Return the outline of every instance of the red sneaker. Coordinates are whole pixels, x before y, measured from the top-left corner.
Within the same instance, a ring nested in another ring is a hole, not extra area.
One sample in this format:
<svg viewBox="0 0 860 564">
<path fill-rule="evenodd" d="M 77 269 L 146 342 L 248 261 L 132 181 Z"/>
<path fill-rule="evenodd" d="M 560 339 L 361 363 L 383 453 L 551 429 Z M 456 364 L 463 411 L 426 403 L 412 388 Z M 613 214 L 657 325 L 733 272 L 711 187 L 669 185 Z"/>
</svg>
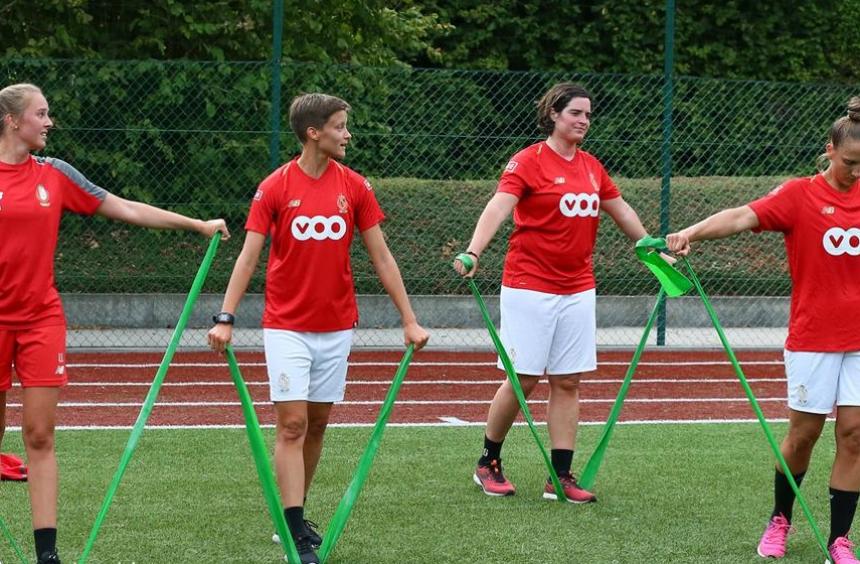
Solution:
<svg viewBox="0 0 860 564">
<path fill-rule="evenodd" d="M 568 502 L 575 503 L 589 503 L 597 501 L 596 495 L 578 486 L 576 479 L 573 475 L 569 474 L 559 476 L 559 480 L 563 488 L 563 490 Z M 549 479 L 545 486 L 543 497 L 545 499 L 557 500 L 557 495 L 552 483 Z"/>
<path fill-rule="evenodd" d="M 501 461 L 495 459 L 485 466 L 478 465 L 474 473 L 473 478 L 474 482 L 479 486 L 486 495 L 493 496 L 506 496 L 515 494 L 515 488 L 513 484 L 505 478 L 502 470 Z"/>
</svg>

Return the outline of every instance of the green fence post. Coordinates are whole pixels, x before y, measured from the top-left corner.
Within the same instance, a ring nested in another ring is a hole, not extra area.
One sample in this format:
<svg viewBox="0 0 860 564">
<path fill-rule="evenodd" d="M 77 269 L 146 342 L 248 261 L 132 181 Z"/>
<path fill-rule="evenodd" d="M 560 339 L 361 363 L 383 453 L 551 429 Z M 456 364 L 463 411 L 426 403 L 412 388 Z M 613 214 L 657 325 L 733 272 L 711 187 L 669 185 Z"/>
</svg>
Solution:
<svg viewBox="0 0 860 564">
<path fill-rule="evenodd" d="M 280 120 L 281 98 L 281 82 L 280 77 L 282 54 L 282 41 L 284 6 L 283 0 L 274 0 L 273 5 L 273 36 L 271 70 L 272 83 L 271 96 L 271 123 L 270 148 L 270 169 L 274 170 L 279 163 Z"/>
<path fill-rule="evenodd" d="M 665 237 L 669 230 L 670 195 L 672 167 L 671 152 L 672 119 L 673 99 L 673 70 L 675 0 L 666 0 L 666 9 L 664 52 L 663 118 L 662 139 L 662 176 L 660 206 L 660 234 Z M 663 300 L 658 309 L 657 330 L 657 346 L 665 346 L 666 318 L 666 300 Z"/>
</svg>

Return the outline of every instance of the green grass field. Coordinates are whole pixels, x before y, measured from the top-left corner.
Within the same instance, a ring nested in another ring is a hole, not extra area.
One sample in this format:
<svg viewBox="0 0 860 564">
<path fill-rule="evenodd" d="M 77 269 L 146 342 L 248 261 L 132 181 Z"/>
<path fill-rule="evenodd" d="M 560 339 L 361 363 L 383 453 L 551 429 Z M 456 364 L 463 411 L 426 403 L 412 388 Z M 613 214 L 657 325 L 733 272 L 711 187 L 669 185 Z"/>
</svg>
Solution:
<svg viewBox="0 0 860 564">
<path fill-rule="evenodd" d="M 482 436 L 482 427 L 388 428 L 371 473 L 345 531 L 329 562 L 348 563 L 438 563 L 461 562 L 514 563 L 560 563 L 761 562 L 754 549 L 770 511 L 772 484 L 772 456 L 758 424 L 635 425 L 618 427 L 596 483 L 599 503 L 583 506 L 546 501 L 540 498 L 545 475 L 540 456 L 525 427 L 514 428 L 504 449 L 506 471 L 519 490 L 510 498 L 487 498 L 472 484 L 471 475 Z M 98 563 L 279 562 L 283 556 L 270 540 L 272 530 L 243 429 L 231 430 L 146 430 L 125 476 L 89 561 Z M 57 438 L 61 475 L 59 547 L 65 563 L 78 558 L 128 437 L 128 431 L 60 431 Z M 306 515 L 325 527 L 349 481 L 371 429 L 330 429 L 320 469 L 306 507 Z M 828 424 L 803 487 L 825 536 L 829 525 L 827 484 L 833 453 L 832 424 Z M 26 486 L 19 483 L 1 482 L 0 513 L 30 557 L 33 553 Z M 810 528 L 797 506 L 786 564 L 822 560 Z M 583 427 L 574 466 L 580 470 L 595 444 L 600 427 Z M 8 432 L 2 448 L 5 453 L 22 451 L 20 432 Z M 0 538 L 0 562 L 18 562 L 8 544 Z M 781 438 L 785 425 L 774 425 L 775 435 Z M 271 445 L 272 430 L 263 432 Z"/>
</svg>

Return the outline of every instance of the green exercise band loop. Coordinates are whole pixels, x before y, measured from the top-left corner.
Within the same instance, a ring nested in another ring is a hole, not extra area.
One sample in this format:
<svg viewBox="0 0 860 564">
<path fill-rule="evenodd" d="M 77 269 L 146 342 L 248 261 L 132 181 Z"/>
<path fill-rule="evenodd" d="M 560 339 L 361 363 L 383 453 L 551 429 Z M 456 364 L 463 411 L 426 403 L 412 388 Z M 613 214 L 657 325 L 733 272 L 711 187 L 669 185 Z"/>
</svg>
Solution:
<svg viewBox="0 0 860 564">
<path fill-rule="evenodd" d="M 225 350 L 231 375 L 240 399 L 246 425 L 246 429 L 255 465 L 270 515 L 275 528 L 281 540 L 281 544 L 289 564 L 300 564 L 301 562 L 294 540 L 288 529 L 281 506 L 280 499 L 257 416 L 246 384 L 241 375 L 232 345 L 228 344 Z"/>
<path fill-rule="evenodd" d="M 171 361 L 173 357 L 212 263 L 220 241 L 221 233 L 216 233 L 212 238 L 206 253 L 197 273 L 166 351 L 138 417 L 135 423 L 117 469 L 92 528 L 85 547 L 77 564 L 85 563 L 98 535 L 99 530 L 105 518 L 121 480 L 136 448 L 147 420 L 152 410 Z"/>
<path fill-rule="evenodd" d="M 763 430 L 769 445 L 789 483 L 811 527 L 818 545 L 829 562 L 830 556 L 826 542 L 805 500 L 800 491 L 772 433 L 734 353 L 730 346 L 715 312 L 695 272 L 686 257 L 680 258 L 689 275 L 689 279 L 659 256 L 659 252 L 666 249 L 665 240 L 646 236 L 636 244 L 636 253 L 639 258 L 657 278 L 661 285 L 656 304 L 647 323 L 641 340 L 635 352 L 620 390 L 597 446 L 586 465 L 581 482 L 583 488 L 588 488 L 593 484 L 615 424 L 617 420 L 632 377 L 648 338 L 661 301 L 665 295 L 672 297 L 680 296 L 695 287 L 708 313 L 717 334 Z"/>
<path fill-rule="evenodd" d="M 635 248 L 636 253 L 641 262 L 655 275 L 668 297 L 677 297 L 685 294 L 694 286 L 684 275 L 665 260 L 660 253 L 667 252 L 665 239 L 646 236 L 637 241 Z"/>
<path fill-rule="evenodd" d="M 379 413 L 370 439 L 360 459 L 353 478 L 342 498 L 326 530 L 319 555 L 321 562 L 325 562 L 331 554 L 345 527 L 347 521 L 369 473 L 397 395 L 405 377 L 414 352 L 414 345 L 410 344 L 406 349 Z"/>
<path fill-rule="evenodd" d="M 553 484 L 558 501 L 566 502 L 567 498 L 547 452 L 536 429 L 517 375 L 510 359 L 500 339 L 481 295 L 473 279 L 468 277 L 468 285 L 477 302 L 480 312 L 484 320 L 493 343 L 504 367 L 524 417 L 543 458 Z M 456 256 L 456 260 L 459 260 L 469 272 L 474 266 L 474 261 L 470 255 L 462 253 Z"/>
</svg>

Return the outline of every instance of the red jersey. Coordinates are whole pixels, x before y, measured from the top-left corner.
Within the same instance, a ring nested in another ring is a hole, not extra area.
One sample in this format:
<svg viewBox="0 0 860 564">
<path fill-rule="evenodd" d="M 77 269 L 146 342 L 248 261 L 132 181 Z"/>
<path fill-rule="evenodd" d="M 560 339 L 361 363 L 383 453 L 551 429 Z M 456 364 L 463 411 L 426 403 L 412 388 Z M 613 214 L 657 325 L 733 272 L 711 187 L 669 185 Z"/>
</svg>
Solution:
<svg viewBox="0 0 860 564">
<path fill-rule="evenodd" d="M 847 193 L 836 191 L 820 174 L 813 177 L 790 180 L 749 205 L 759 219 L 759 227 L 753 231 L 779 231 L 783 233 L 792 283 L 789 332 L 785 348 L 792 351 L 827 352 L 860 351 L 860 182 L 855 183 Z"/>
<path fill-rule="evenodd" d="M 348 329 L 356 326 L 358 314 L 349 253 L 355 230 L 364 231 L 380 223 L 384 218 L 369 181 L 334 159 L 319 179 L 313 179 L 293 160 L 275 171 L 261 183 L 254 197 L 246 225 L 247 230 L 271 235 L 271 245 L 266 277 L 265 304 L 262 325 L 267 328 L 314 332 L 327 332 Z"/>
<path fill-rule="evenodd" d="M 0 270 L 0 329 L 23 329 L 66 324 L 54 277 L 54 253 L 57 245 L 60 220 L 63 210 L 91 216 L 108 194 L 105 190 L 95 185 L 69 164 L 57 159 L 30 156 L 24 163 L 12 165 L 0 162 Z"/>
<path fill-rule="evenodd" d="M 599 222 L 600 201 L 621 197 L 620 192 L 598 160 L 587 152 L 578 149 L 572 160 L 568 161 L 549 147 L 544 141 L 525 148 L 513 156 L 501 176 L 497 191 L 512 194 L 520 198 L 512 213 L 515 227 L 510 239 L 504 269 L 502 282 L 505 286 L 558 294 L 572 294 L 595 288 L 592 258 Z"/>
</svg>

